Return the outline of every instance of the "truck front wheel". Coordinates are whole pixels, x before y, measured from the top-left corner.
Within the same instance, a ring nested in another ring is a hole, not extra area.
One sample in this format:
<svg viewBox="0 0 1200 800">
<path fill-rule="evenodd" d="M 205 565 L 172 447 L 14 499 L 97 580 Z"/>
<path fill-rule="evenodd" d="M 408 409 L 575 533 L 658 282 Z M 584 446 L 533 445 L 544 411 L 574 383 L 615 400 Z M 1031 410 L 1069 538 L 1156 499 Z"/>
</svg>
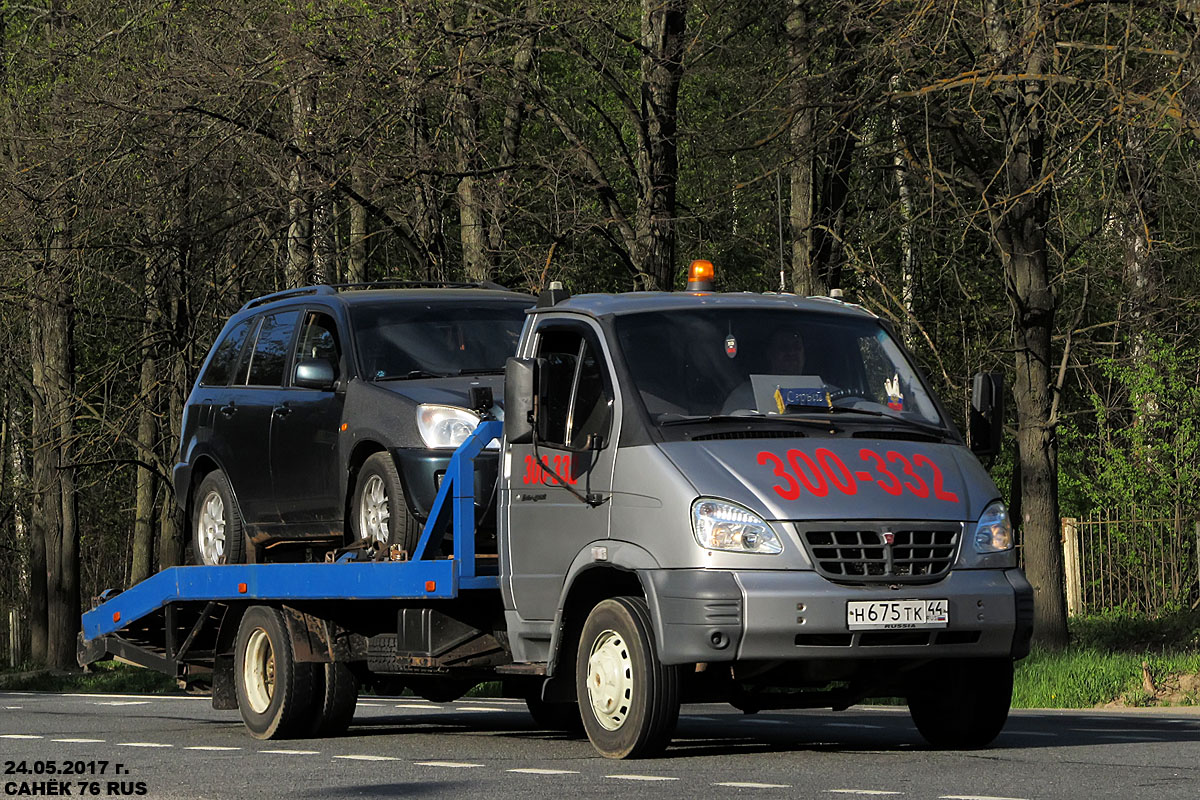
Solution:
<svg viewBox="0 0 1200 800">
<path fill-rule="evenodd" d="M 910 714 L 918 730 L 931 746 L 943 749 L 972 749 L 984 747 L 993 741 L 1005 724 L 1010 709 L 1013 684 L 1013 661 L 1007 658 L 947 659 L 933 662 L 914 673 L 908 696 Z"/>
<path fill-rule="evenodd" d="M 585 731 L 594 747 L 607 758 L 645 757 L 657 754 L 668 744 L 677 722 L 679 710 L 679 673 L 677 667 L 659 663 L 648 606 L 641 597 L 618 597 L 602 601 L 593 608 L 583 626 L 576 657 L 576 689 Z"/>
<path fill-rule="evenodd" d="M 245 612 L 238 630 L 235 653 L 234 678 L 239 710 L 246 727 L 255 738 L 264 739 L 290 738 L 306 733 L 313 707 L 314 664 L 295 661 L 283 614 L 277 609 L 266 606 L 252 606 Z"/>
</svg>

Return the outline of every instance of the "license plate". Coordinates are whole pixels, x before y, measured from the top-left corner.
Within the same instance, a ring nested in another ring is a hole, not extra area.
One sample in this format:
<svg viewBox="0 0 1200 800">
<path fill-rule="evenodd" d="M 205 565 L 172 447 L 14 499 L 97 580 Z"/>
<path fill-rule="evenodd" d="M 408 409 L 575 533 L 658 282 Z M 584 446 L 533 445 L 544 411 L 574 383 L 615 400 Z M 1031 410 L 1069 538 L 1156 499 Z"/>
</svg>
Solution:
<svg viewBox="0 0 1200 800">
<path fill-rule="evenodd" d="M 847 602 L 847 625 L 849 630 L 944 628 L 948 627 L 948 600 L 944 599 L 927 600 L 859 601 Z"/>
</svg>

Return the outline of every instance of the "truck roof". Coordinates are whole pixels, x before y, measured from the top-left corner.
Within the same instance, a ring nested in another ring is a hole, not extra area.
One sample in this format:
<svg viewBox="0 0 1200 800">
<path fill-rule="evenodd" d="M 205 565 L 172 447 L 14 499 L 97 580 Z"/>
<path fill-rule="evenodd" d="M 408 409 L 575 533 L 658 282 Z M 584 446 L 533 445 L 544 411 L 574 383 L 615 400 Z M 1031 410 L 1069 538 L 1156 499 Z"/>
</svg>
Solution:
<svg viewBox="0 0 1200 800">
<path fill-rule="evenodd" d="M 595 317 L 659 311 L 667 311 L 708 307 L 778 309 L 790 309 L 856 317 L 877 318 L 874 314 L 859 306 L 828 297 L 803 297 L 791 294 L 680 292 L 631 292 L 616 294 L 583 294 L 570 297 L 555 304 L 531 309 L 529 313 L 562 312 L 573 312 Z"/>
</svg>

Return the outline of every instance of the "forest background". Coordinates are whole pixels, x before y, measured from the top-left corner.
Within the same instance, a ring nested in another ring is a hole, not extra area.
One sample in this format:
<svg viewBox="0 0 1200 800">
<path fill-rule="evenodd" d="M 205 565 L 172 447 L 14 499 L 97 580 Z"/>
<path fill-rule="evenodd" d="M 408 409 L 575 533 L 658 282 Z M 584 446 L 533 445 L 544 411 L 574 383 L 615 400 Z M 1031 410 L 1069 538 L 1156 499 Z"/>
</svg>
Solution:
<svg viewBox="0 0 1200 800">
<path fill-rule="evenodd" d="M 27 620 L 35 662 L 73 665 L 79 612 L 100 589 L 125 586 L 184 558 L 183 527 L 169 483 L 183 402 L 216 331 L 232 311 L 259 293 L 313 283 L 392 279 L 493 281 L 533 293 L 560 279 L 573 291 L 680 290 L 690 258 L 714 260 L 724 289 L 824 294 L 833 289 L 894 322 L 962 424 L 971 373 L 1003 371 L 1010 389 L 1005 451 L 992 470 L 1019 524 L 1024 563 L 1037 592 L 1037 640 L 1049 648 L 1067 642 L 1060 517 L 1137 512 L 1174 520 L 1176 537 L 1200 516 L 1200 343 L 1195 318 L 1200 299 L 1200 1 L 950 0 L 591 0 L 459 2 L 90 0 L 0 1 L 0 604 Z M 1192 598 L 1175 574 L 1176 604 Z"/>
</svg>

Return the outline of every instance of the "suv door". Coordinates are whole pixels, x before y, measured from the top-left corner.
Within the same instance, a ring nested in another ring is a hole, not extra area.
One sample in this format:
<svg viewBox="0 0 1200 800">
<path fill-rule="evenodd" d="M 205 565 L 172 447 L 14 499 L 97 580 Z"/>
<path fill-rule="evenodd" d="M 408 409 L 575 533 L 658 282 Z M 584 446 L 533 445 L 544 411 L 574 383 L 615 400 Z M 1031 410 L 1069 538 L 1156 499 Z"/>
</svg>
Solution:
<svg viewBox="0 0 1200 800">
<path fill-rule="evenodd" d="M 279 522 L 272 487 L 269 449 L 272 410 L 280 404 L 293 335 L 301 312 L 292 310 L 263 315 L 254 334 L 253 347 L 249 347 L 232 384 L 223 393 L 223 402 L 216 410 L 214 417 L 213 449 L 231 484 L 245 523 L 259 525 Z"/>
<path fill-rule="evenodd" d="M 340 379 L 344 369 L 343 350 L 336 322 L 330 314 L 320 310 L 305 310 L 290 370 L 289 386 L 284 388 L 272 413 L 270 442 L 272 483 L 279 516 L 285 524 L 324 522 L 336 522 L 340 527 L 343 516 L 343 491 L 338 446 L 345 392 L 294 386 L 295 369 L 302 360 L 325 360 L 333 366 L 335 378 Z"/>
<path fill-rule="evenodd" d="M 567 571 L 579 552 L 593 541 L 608 538 L 610 504 L 606 501 L 592 506 L 576 496 L 590 493 L 603 502 L 610 496 L 616 449 L 613 439 L 615 405 L 612 379 L 596 335 L 586 324 L 549 322 L 538 333 L 535 355 L 545 360 L 546 379 L 542 407 L 548 423 L 546 440 L 537 442 L 537 457 L 532 444 L 512 445 L 509 514 L 508 559 L 510 589 L 518 612 L 523 619 L 553 620 Z M 594 437 L 602 443 L 599 450 L 578 453 Z"/>
</svg>

